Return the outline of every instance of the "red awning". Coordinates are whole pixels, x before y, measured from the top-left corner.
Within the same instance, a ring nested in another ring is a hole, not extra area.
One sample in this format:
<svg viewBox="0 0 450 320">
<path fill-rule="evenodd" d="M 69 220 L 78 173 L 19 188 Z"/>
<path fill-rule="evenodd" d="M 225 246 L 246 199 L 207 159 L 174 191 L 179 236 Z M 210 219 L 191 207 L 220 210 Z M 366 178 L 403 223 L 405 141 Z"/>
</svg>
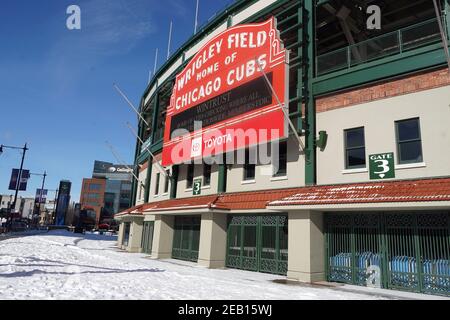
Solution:
<svg viewBox="0 0 450 320">
<path fill-rule="evenodd" d="M 295 194 L 270 202 L 267 207 L 276 206 L 307 205 L 340 204 L 373 203 L 409 202 L 450 201 L 450 178 L 436 178 L 434 179 L 414 180 L 392 181 L 387 181 L 371 183 L 364 183 L 337 185 L 318 186 L 299 188 Z"/>
<path fill-rule="evenodd" d="M 142 210 L 147 212 L 164 211 L 181 210 L 192 209 L 203 209 L 220 208 L 215 206 L 215 203 L 219 195 L 211 195 L 209 196 L 204 196 L 185 198 L 180 198 L 167 200 L 156 202 L 149 203 L 145 204 Z"/>
<path fill-rule="evenodd" d="M 143 214 L 142 210 L 143 204 L 141 204 L 136 206 L 135 206 L 121 212 L 114 215 L 114 217 L 118 217 L 126 215 L 139 215 Z"/>
<path fill-rule="evenodd" d="M 204 209 L 211 210 L 262 210 L 277 206 L 304 205 L 323 205 L 369 203 L 450 201 L 450 178 L 433 178 L 435 179 L 391 181 L 319 186 L 273 190 L 232 193 L 165 200 L 136 206 L 114 216 L 143 214 L 145 212 L 160 212 L 184 210 L 200 210 Z"/>
</svg>

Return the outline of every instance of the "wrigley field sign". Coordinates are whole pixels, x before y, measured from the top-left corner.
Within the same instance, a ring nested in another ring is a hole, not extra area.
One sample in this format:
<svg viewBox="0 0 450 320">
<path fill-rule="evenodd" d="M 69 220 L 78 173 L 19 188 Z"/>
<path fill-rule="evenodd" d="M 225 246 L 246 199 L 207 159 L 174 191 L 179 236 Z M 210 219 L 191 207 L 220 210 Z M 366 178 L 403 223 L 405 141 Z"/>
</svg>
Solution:
<svg viewBox="0 0 450 320">
<path fill-rule="evenodd" d="M 166 117 L 162 161 L 164 167 L 207 157 L 285 138 L 288 134 L 287 120 L 284 115 L 285 101 L 288 101 L 288 52 L 284 49 L 277 30 L 275 17 L 264 22 L 252 24 L 240 25 L 227 29 L 202 46 L 183 71 L 177 75 Z"/>
</svg>

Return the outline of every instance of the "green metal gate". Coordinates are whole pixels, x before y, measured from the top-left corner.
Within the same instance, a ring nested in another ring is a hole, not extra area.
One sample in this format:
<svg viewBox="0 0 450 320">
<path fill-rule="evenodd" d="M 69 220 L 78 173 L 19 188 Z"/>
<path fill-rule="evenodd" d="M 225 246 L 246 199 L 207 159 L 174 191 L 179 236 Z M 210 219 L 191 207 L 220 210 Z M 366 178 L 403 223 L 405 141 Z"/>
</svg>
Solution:
<svg viewBox="0 0 450 320">
<path fill-rule="evenodd" d="M 288 219 L 286 215 L 273 216 L 262 215 L 258 216 L 230 216 L 228 223 L 227 248 L 227 256 L 226 263 L 227 267 L 247 270 L 285 275 L 287 273 L 288 251 Z"/>
<path fill-rule="evenodd" d="M 376 213 L 354 214 L 325 214 L 326 229 L 327 275 L 329 281 L 349 283 L 359 285 L 368 285 L 386 288 L 450 296 L 450 212 L 432 212 L 430 213 Z"/>
<path fill-rule="evenodd" d="M 152 245 L 154 229 L 154 221 L 149 221 L 151 222 L 144 222 L 143 227 L 142 241 L 141 246 L 143 254 L 144 253 L 151 254 L 152 249 Z"/>
<path fill-rule="evenodd" d="M 191 261 L 197 262 L 198 258 L 199 244 L 200 233 L 200 229 L 201 217 L 175 217 L 174 229 L 174 233 L 172 253 L 172 258 L 177 259 Z"/>
</svg>

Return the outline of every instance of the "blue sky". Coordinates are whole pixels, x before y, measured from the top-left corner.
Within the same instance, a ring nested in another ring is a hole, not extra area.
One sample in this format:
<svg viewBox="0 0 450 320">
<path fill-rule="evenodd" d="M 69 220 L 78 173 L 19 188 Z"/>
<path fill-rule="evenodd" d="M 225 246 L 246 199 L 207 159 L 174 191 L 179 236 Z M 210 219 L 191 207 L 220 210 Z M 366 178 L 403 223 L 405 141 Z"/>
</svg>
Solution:
<svg viewBox="0 0 450 320">
<path fill-rule="evenodd" d="M 65 179 L 72 181 L 72 200 L 78 202 L 82 178 L 91 176 L 94 160 L 117 162 L 105 144 L 107 139 L 126 162 L 133 163 L 135 140 L 125 125 L 126 120 L 136 125 L 137 118 L 112 88 L 113 82 L 117 82 L 137 106 L 148 81 L 148 71 L 153 69 L 155 49 L 159 48 L 159 67 L 166 60 L 170 19 L 174 21 L 172 53 L 193 34 L 194 17 L 196 0 L 21 0 L 1 0 L 0 5 L 0 144 L 22 146 L 26 141 L 29 145 L 24 167 L 36 173 L 48 172 L 46 188 L 56 189 L 60 180 Z M 0 158 L 0 194 L 12 194 L 8 187 L 11 169 L 19 166 L 21 154 L 15 150 L 5 149 Z M 199 24 L 203 23 L 233 0 L 200 0 Z M 81 8 L 81 30 L 67 30 L 66 25 L 66 8 L 74 3 Z M 41 177 L 33 176 L 29 183 L 27 192 L 20 192 L 22 196 L 32 196 L 41 183 Z"/>
</svg>

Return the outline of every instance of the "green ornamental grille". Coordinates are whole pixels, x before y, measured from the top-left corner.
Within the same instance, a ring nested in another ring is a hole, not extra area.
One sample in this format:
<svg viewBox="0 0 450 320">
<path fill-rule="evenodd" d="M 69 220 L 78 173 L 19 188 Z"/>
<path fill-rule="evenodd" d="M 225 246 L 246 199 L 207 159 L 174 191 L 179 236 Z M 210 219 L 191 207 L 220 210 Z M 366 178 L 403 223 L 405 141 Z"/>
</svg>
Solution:
<svg viewBox="0 0 450 320">
<path fill-rule="evenodd" d="M 285 275 L 287 272 L 287 261 L 288 253 L 287 241 L 288 221 L 287 216 L 233 216 L 229 218 L 228 229 L 227 267 L 247 270 Z"/>
<path fill-rule="evenodd" d="M 201 217 L 175 217 L 174 229 L 174 233 L 172 253 L 172 258 L 177 259 L 191 261 L 196 262 L 198 259 L 199 244 L 200 232 L 200 227 Z"/>
<path fill-rule="evenodd" d="M 142 241 L 141 246 L 143 254 L 144 253 L 151 254 L 152 248 L 153 236 L 154 226 L 154 222 L 152 221 L 150 222 L 144 222 L 143 229 Z"/>
<path fill-rule="evenodd" d="M 371 285 L 387 288 L 450 296 L 450 214 L 446 212 L 432 212 L 430 213 L 401 213 L 329 214 L 325 215 L 327 246 L 327 276 L 329 281 L 349 283 L 359 285 Z M 378 285 L 374 272 L 378 272 L 380 276 Z"/>
</svg>

